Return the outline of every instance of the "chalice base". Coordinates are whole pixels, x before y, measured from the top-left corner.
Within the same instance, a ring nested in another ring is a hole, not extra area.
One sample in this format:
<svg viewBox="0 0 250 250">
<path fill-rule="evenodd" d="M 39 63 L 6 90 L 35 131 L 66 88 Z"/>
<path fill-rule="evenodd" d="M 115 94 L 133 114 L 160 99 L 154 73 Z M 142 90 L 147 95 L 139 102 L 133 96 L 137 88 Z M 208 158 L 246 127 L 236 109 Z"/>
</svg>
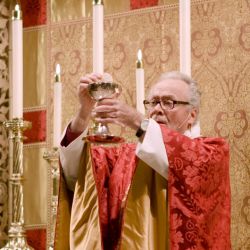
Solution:
<svg viewBox="0 0 250 250">
<path fill-rule="evenodd" d="M 84 138 L 87 141 L 91 143 L 122 143 L 126 140 L 124 138 L 117 136 L 106 134 L 92 134 L 94 135 L 89 135 Z"/>
</svg>

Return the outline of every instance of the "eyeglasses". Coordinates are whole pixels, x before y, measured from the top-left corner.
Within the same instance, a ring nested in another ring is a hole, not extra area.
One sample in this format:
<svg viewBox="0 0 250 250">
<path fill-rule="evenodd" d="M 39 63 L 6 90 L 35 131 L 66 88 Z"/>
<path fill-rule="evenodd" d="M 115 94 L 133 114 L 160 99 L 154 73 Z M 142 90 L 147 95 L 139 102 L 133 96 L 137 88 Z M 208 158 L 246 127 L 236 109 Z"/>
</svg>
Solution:
<svg viewBox="0 0 250 250">
<path fill-rule="evenodd" d="M 172 110 L 175 106 L 177 104 L 187 105 L 191 104 L 189 102 L 173 100 L 169 99 L 164 99 L 162 100 L 156 100 L 150 101 L 144 100 L 143 103 L 145 107 L 145 109 L 149 110 L 153 108 L 158 104 L 160 104 L 161 108 L 165 110 Z"/>
</svg>

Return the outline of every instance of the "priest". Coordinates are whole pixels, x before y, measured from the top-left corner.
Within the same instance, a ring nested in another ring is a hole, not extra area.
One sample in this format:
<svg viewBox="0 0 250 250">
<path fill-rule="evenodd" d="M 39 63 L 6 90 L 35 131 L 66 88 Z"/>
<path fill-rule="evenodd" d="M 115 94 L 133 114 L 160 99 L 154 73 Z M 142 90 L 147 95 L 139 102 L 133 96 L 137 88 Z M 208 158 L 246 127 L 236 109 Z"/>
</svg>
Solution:
<svg viewBox="0 0 250 250">
<path fill-rule="evenodd" d="M 99 102 L 97 107 L 87 91 L 88 84 L 101 80 L 103 76 L 95 73 L 89 74 L 81 78 L 78 89 L 80 107 L 77 113 L 66 129 L 61 145 L 60 152 L 61 172 L 59 201 L 55 240 L 55 249 L 91 249 L 116 250 L 120 249 L 147 250 L 155 249 L 160 250 L 170 249 L 174 250 L 231 249 L 230 236 L 230 195 L 229 172 L 229 146 L 223 138 L 215 138 L 201 137 L 198 133 L 194 133 L 199 111 L 200 95 L 195 81 L 180 72 L 170 72 L 162 75 L 155 85 L 151 88 L 147 98 L 144 103 L 147 114 L 147 118 L 125 103 L 116 98 L 105 99 Z M 94 112 L 97 122 L 117 124 L 131 128 L 135 132 L 138 142 L 134 144 L 124 143 L 115 147 L 108 147 L 98 146 L 83 142 L 82 138 L 87 135 L 89 120 Z"/>
</svg>

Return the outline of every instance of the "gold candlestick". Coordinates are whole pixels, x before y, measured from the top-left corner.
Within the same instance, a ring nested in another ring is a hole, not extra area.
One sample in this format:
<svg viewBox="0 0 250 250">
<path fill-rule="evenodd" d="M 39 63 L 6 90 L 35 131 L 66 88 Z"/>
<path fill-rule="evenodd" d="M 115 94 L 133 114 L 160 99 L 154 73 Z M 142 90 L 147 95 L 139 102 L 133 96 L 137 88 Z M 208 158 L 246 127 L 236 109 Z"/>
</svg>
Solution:
<svg viewBox="0 0 250 250">
<path fill-rule="evenodd" d="M 50 209 L 49 215 L 50 222 L 49 220 L 48 235 L 48 239 L 49 249 L 54 249 L 54 240 L 55 234 L 56 220 L 58 201 L 59 180 L 60 173 L 59 170 L 59 151 L 57 147 L 55 147 L 51 150 L 49 150 L 44 153 L 43 158 L 48 162 L 50 166 L 51 174 L 52 185 L 50 185 L 50 198 L 51 196 L 50 205 Z"/>
<path fill-rule="evenodd" d="M 23 249 L 28 250 L 33 249 L 27 243 L 26 239 L 26 235 L 24 225 L 24 212 L 23 195 L 24 197 L 23 188 L 23 179 L 24 181 L 23 172 L 23 131 L 31 127 L 31 123 L 23 120 L 22 118 L 15 118 L 8 121 L 3 122 L 4 127 L 8 130 L 9 134 L 9 225 L 10 225 L 8 233 L 9 240 L 2 250 L 17 249 Z"/>
</svg>

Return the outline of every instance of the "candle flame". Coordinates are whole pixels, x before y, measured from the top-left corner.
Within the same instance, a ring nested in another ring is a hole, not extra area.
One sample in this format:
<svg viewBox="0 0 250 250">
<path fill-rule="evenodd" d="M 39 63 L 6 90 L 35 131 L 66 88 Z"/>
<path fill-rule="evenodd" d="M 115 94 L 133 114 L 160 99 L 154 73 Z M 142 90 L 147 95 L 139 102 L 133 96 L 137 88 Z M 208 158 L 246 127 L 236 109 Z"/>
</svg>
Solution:
<svg viewBox="0 0 250 250">
<path fill-rule="evenodd" d="M 16 4 L 14 8 L 14 10 L 12 10 L 12 20 L 21 20 L 22 18 L 22 12 L 19 4 Z"/>
<path fill-rule="evenodd" d="M 61 82 L 61 74 L 60 76 L 61 71 L 60 64 L 57 64 L 56 67 L 55 82 Z"/>
<path fill-rule="evenodd" d="M 142 69 L 143 68 L 142 53 L 141 49 L 139 49 L 137 55 L 136 68 L 140 69 L 141 68 Z"/>
<path fill-rule="evenodd" d="M 137 55 L 138 61 L 142 61 L 142 53 L 141 49 L 139 49 Z"/>
<path fill-rule="evenodd" d="M 56 67 L 56 75 L 60 75 L 61 71 L 60 66 L 60 64 L 57 64 Z"/>
<path fill-rule="evenodd" d="M 14 8 L 15 11 L 20 11 L 20 7 L 19 4 L 16 4 Z"/>
</svg>

